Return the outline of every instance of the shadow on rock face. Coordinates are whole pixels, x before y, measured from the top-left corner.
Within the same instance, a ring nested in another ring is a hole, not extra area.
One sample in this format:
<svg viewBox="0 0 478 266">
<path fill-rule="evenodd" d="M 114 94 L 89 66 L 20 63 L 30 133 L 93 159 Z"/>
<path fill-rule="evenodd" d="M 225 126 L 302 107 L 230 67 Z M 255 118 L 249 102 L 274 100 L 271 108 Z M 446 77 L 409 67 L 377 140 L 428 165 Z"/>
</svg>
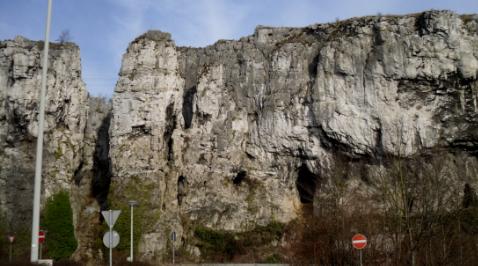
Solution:
<svg viewBox="0 0 478 266">
<path fill-rule="evenodd" d="M 97 132 L 97 140 L 93 160 L 94 164 L 93 169 L 92 192 L 94 197 L 102 209 L 106 209 L 107 199 L 108 194 L 111 181 L 111 161 L 108 155 L 109 153 L 110 145 L 109 143 L 110 137 L 108 132 L 112 115 L 110 111 L 106 117 L 102 121 L 102 123 Z"/>
</svg>

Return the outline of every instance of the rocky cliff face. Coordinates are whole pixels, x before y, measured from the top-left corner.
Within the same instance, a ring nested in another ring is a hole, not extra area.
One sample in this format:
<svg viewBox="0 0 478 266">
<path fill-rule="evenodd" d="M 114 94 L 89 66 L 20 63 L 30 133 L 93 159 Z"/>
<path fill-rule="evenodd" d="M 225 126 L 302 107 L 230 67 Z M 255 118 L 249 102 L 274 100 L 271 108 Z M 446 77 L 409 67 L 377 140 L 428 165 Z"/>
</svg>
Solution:
<svg viewBox="0 0 478 266">
<path fill-rule="evenodd" d="M 110 183 L 111 174 L 109 154 L 109 137 L 108 130 L 110 126 L 111 115 L 111 104 L 107 103 L 106 99 L 91 97 L 85 106 L 88 110 L 88 118 L 86 126 L 84 130 L 84 144 L 82 156 L 82 161 L 75 172 L 71 185 L 70 198 L 72 198 L 72 206 L 75 219 L 75 236 L 78 242 L 78 248 L 72 258 L 87 261 L 93 258 L 101 259 L 93 250 L 94 242 L 98 236 L 101 216 L 100 210 L 108 210 L 107 198 L 108 190 Z"/>
<path fill-rule="evenodd" d="M 302 203 L 313 202 L 313 193 L 299 189 L 320 174 L 323 164 L 331 160 L 332 151 L 339 148 L 347 152 L 350 157 L 359 158 L 373 154 L 394 154 L 409 155 L 419 150 L 431 148 L 439 144 L 474 156 L 478 142 L 476 97 L 478 62 L 477 16 L 469 16 L 463 19 L 451 11 L 432 11 L 414 15 L 354 18 L 331 24 L 318 24 L 303 28 L 273 28 L 258 26 L 252 36 L 244 37 L 237 41 L 223 40 L 204 48 L 175 47 L 170 35 L 159 31 L 151 31 L 139 37 L 130 44 L 124 57 L 113 101 L 113 116 L 110 129 L 113 194 L 124 195 L 122 204 L 136 196 L 125 193 L 126 189 L 139 183 L 146 184 L 153 196 L 149 198 L 149 211 L 160 216 L 147 218 L 154 225 L 143 231 L 139 250 L 150 256 L 166 248 L 168 233 L 174 230 L 182 237 L 176 244 L 190 243 L 193 234 L 187 225 L 194 223 L 220 230 L 246 231 L 256 224 L 265 225 L 271 221 L 288 222 L 296 217 Z M 186 246 L 187 251 L 196 252 L 194 247 Z"/>
<path fill-rule="evenodd" d="M 90 259 L 94 257 L 93 246 L 100 230 L 100 210 L 111 208 L 128 209 L 128 200 L 139 200 L 137 214 L 140 231 L 139 252 L 148 257 L 165 254 L 170 232 L 175 231 L 179 237 L 176 245 L 195 255 L 201 254 L 194 241 L 194 228 L 200 225 L 217 230 L 244 232 L 273 221 L 287 223 L 296 218 L 304 204 L 314 204 L 321 192 L 303 189 L 325 178 L 323 174 L 333 163 L 335 150 L 340 150 L 355 161 L 390 154 L 405 156 L 438 146 L 446 147 L 464 177 L 459 180 L 476 186 L 478 136 L 477 135 L 478 15 L 460 17 L 451 11 L 431 11 L 413 15 L 354 18 L 330 24 L 318 24 L 303 28 L 273 28 L 258 26 L 253 35 L 236 40 L 223 40 L 204 48 L 176 47 L 170 34 L 152 30 L 134 40 L 124 56 L 112 104 L 107 104 L 101 99 L 89 98 L 81 78 L 79 50 L 74 44 L 52 44 L 48 77 L 43 176 L 43 200 L 60 189 L 69 189 L 74 214 L 75 234 L 80 244 L 74 258 Z M 14 41 L 0 41 L 0 207 L 10 221 L 26 221 L 30 218 L 37 128 L 38 96 L 40 89 L 42 43 L 16 37 Z M 350 177 L 351 189 L 366 191 L 369 185 L 357 175 Z M 380 166 L 366 163 L 365 170 Z"/>
<path fill-rule="evenodd" d="M 73 43 L 56 44 L 50 43 L 45 110 L 45 117 L 42 186 L 42 207 L 45 199 L 63 189 L 69 191 L 73 212 L 75 228 L 75 235 L 79 243 L 75 258 L 93 258 L 92 247 L 99 222 L 100 204 L 106 203 L 110 174 L 108 155 L 109 151 L 109 141 L 108 132 L 111 106 L 105 103 L 104 99 L 89 97 L 81 77 L 80 49 Z M 31 225 L 34 175 L 35 169 L 36 140 L 38 131 L 39 93 L 40 95 L 43 49 L 43 42 L 35 42 L 17 35 L 14 40 L 0 41 L 0 208 L 5 215 L 13 231 Z"/>
<path fill-rule="evenodd" d="M 13 221 L 17 224 L 22 224 L 31 219 L 32 211 L 33 183 L 35 167 L 36 138 L 38 131 L 38 112 L 41 77 L 41 63 L 43 51 L 43 42 L 34 42 L 17 35 L 14 41 L 4 41 L 0 43 L 0 142 L 1 149 L 0 160 L 0 187 L 0 207 L 5 213 L 9 221 Z M 87 121 L 88 94 L 81 79 L 80 51 L 77 46 L 72 43 L 52 44 L 49 59 L 45 108 L 45 117 L 43 162 L 42 201 L 60 189 L 74 190 L 74 174 L 81 163 L 84 144 L 84 131 Z"/>
</svg>

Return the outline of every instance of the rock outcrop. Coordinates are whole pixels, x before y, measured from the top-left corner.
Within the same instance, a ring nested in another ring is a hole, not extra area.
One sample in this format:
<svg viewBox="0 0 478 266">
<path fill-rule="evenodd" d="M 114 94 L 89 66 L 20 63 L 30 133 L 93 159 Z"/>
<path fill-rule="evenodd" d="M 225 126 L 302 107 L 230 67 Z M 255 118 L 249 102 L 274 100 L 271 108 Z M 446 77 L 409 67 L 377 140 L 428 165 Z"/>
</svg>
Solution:
<svg viewBox="0 0 478 266">
<path fill-rule="evenodd" d="M 422 14 L 355 18 L 331 24 L 318 24 L 303 28 L 273 28 L 258 26 L 252 36 L 244 37 L 237 41 L 223 40 L 204 48 L 176 47 L 169 34 L 151 30 L 130 43 L 124 58 L 113 101 L 113 117 L 110 129 L 111 141 L 112 182 L 116 194 L 138 182 L 145 182 L 154 191 L 149 211 L 161 214 L 157 220 L 151 220 L 155 225 L 143 232 L 140 250 L 149 256 L 164 249 L 168 238 L 167 232 L 176 231 L 182 236 L 177 246 L 192 239 L 194 233 L 183 228 L 184 224 L 197 223 L 217 230 L 246 231 L 256 224 L 265 225 L 272 221 L 287 223 L 296 217 L 302 203 L 312 202 L 313 194 L 297 188 L 320 175 L 322 165 L 330 160 L 332 150 L 340 148 L 354 158 L 378 154 L 393 154 L 405 156 L 440 145 L 474 155 L 478 142 L 476 98 L 478 61 L 477 15 L 463 19 L 451 11 L 430 11 Z"/>
<path fill-rule="evenodd" d="M 478 67 L 478 15 L 460 16 L 450 11 L 431 11 L 413 15 L 364 17 L 300 28 L 258 26 L 253 35 L 236 40 L 223 40 L 204 48 L 176 47 L 169 33 L 150 31 L 132 41 L 124 56 L 112 103 L 106 104 L 103 99 L 89 98 L 82 82 L 79 49 L 72 43 L 52 44 L 48 78 L 43 176 L 43 200 L 59 189 L 69 189 L 79 247 L 73 258 L 87 260 L 95 257 L 94 242 L 101 230 L 100 211 L 113 207 L 128 211 L 128 200 L 138 200 L 139 253 L 147 257 L 156 257 L 166 252 L 170 232 L 175 231 L 179 238 L 174 244 L 192 254 L 201 255 L 194 241 L 194 227 L 201 226 L 231 232 L 246 232 L 258 225 L 264 226 L 272 222 L 288 223 L 296 218 L 304 204 L 315 204 L 320 192 L 304 188 L 315 186 L 317 181 L 327 183 L 323 174 L 333 163 L 335 150 L 339 150 L 354 160 L 387 155 L 407 156 L 439 146 L 447 148 L 469 191 L 476 188 L 478 134 L 477 83 Z M 40 89 L 42 43 L 16 37 L 14 41 L 0 41 L 0 207 L 10 221 L 26 221 L 30 218 L 37 128 L 38 96 Z M 351 179 L 351 188 L 366 191 L 368 186 L 360 177 L 360 170 Z M 368 164 L 364 171 L 381 165 Z"/>
<path fill-rule="evenodd" d="M 75 229 L 75 236 L 79 243 L 75 258 L 93 258 L 92 246 L 98 232 L 100 204 L 104 204 L 103 209 L 107 208 L 106 201 L 110 175 L 109 162 L 109 140 L 108 131 L 111 114 L 111 105 L 106 104 L 105 99 L 90 98 L 81 77 L 81 67 L 80 50 L 74 43 L 50 44 L 45 107 L 45 115 L 42 186 L 42 207 L 45 199 L 63 189 L 69 191 Z M 33 190 L 35 167 L 36 141 L 38 132 L 39 97 L 41 84 L 43 43 L 32 41 L 18 35 L 14 40 L 0 41 L 0 208 L 10 225 L 10 230 L 18 230 L 31 226 Z"/>
<path fill-rule="evenodd" d="M 22 225 L 31 219 L 32 212 L 33 185 L 35 166 L 36 138 L 38 133 L 38 111 L 42 69 L 41 64 L 43 49 L 43 42 L 35 42 L 17 35 L 13 41 L 4 41 L 0 43 L 0 144 L 1 148 L 0 161 L 0 188 L 0 207 L 9 221 L 14 221 L 18 225 Z M 84 130 L 87 123 L 88 107 L 88 93 L 81 78 L 81 68 L 80 51 L 74 43 L 54 44 L 50 46 L 45 109 L 44 144 L 43 159 L 42 202 L 54 193 L 61 189 L 74 190 L 74 175 L 81 163 L 84 144 Z"/>
</svg>

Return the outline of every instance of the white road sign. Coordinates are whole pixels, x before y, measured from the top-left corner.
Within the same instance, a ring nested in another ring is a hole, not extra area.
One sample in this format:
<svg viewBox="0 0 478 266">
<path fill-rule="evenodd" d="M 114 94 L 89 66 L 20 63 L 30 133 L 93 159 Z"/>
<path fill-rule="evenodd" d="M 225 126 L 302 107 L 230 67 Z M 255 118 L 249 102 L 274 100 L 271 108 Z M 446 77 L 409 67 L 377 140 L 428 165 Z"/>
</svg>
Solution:
<svg viewBox="0 0 478 266">
<path fill-rule="evenodd" d="M 112 246 L 110 247 L 110 234 L 109 230 L 108 233 L 107 231 L 103 238 L 103 241 L 106 247 L 111 248 L 113 248 L 117 246 L 119 244 L 120 238 L 119 234 L 115 231 L 113 229 L 112 234 Z"/>
<path fill-rule="evenodd" d="M 117 219 L 121 212 L 121 210 L 115 210 L 109 211 L 109 210 L 107 211 L 102 211 L 102 215 L 104 216 L 105 220 L 109 226 L 111 230 L 113 227 Z M 109 224 L 110 218 L 110 212 L 112 215 L 111 220 L 111 224 Z"/>
</svg>

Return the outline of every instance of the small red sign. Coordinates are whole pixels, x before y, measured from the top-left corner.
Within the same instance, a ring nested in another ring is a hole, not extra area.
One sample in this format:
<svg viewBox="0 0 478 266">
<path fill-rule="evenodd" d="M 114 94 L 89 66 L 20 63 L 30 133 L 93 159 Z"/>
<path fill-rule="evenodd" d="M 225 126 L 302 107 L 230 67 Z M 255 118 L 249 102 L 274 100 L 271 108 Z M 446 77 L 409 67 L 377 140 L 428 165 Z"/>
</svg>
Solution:
<svg viewBox="0 0 478 266">
<path fill-rule="evenodd" d="M 10 242 L 10 244 L 13 244 L 15 236 L 8 236 L 8 238 Z"/>
<path fill-rule="evenodd" d="M 39 243 L 42 243 L 44 241 L 45 237 L 45 235 L 43 231 L 39 231 Z"/>
<path fill-rule="evenodd" d="M 367 242 L 367 238 L 364 236 L 360 234 L 353 236 L 352 242 L 353 246 L 357 249 L 362 249 L 366 246 Z"/>
</svg>

